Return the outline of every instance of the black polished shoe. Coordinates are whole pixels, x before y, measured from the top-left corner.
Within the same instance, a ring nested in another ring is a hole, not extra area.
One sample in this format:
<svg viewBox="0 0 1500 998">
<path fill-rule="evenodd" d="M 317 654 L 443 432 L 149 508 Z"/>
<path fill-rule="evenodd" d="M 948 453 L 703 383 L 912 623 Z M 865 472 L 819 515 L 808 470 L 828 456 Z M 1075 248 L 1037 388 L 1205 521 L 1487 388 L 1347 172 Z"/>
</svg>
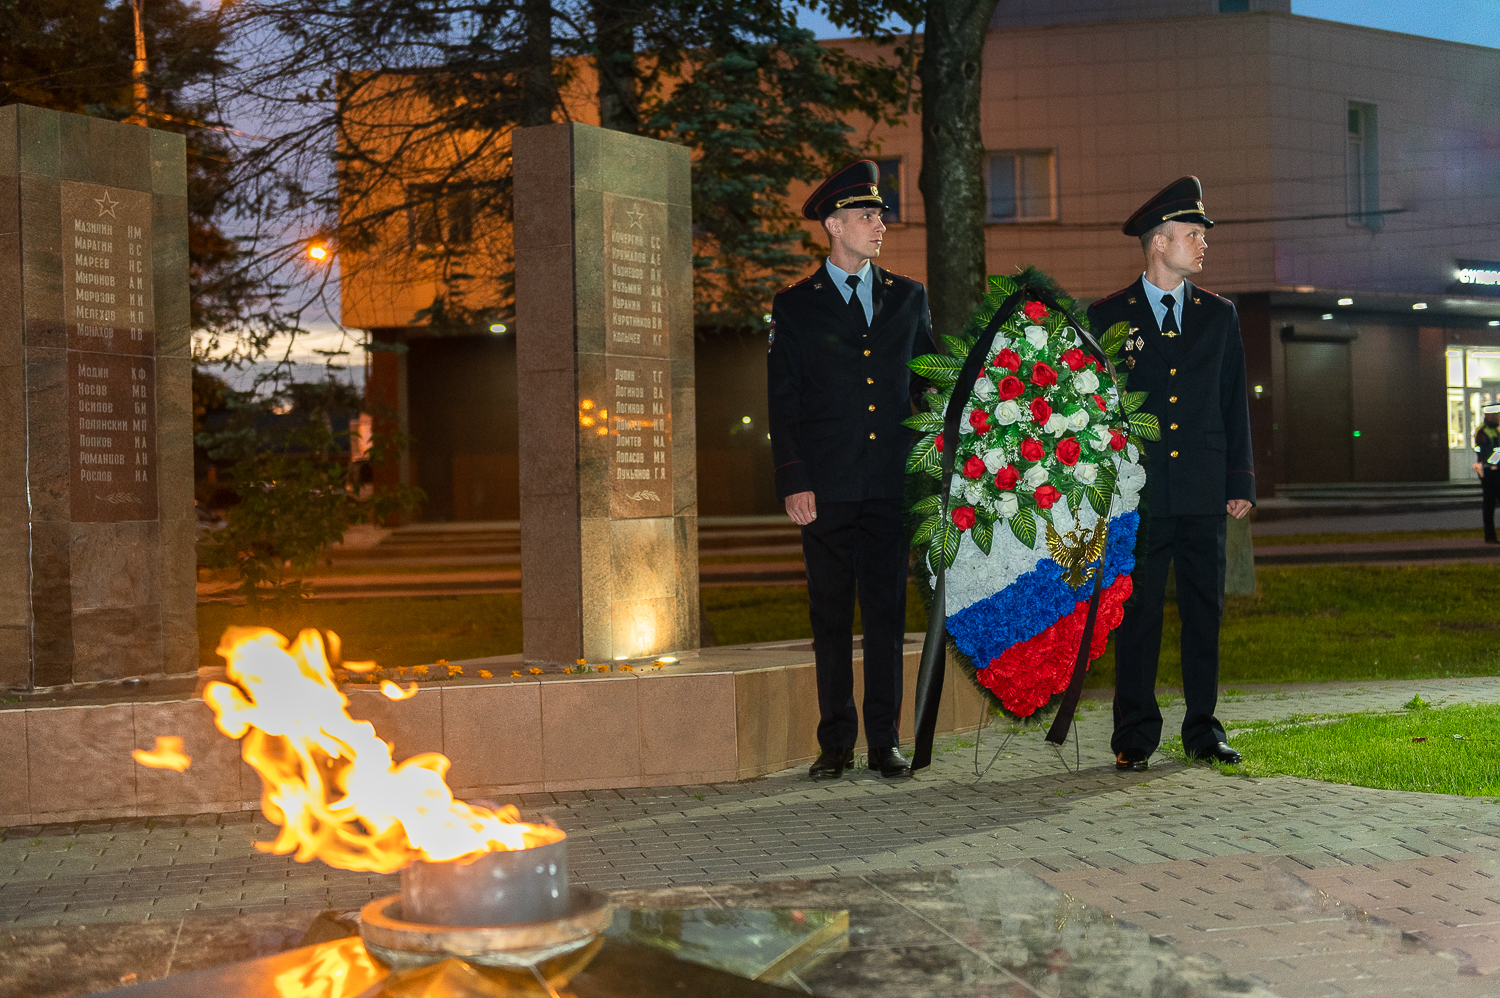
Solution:
<svg viewBox="0 0 1500 998">
<path fill-rule="evenodd" d="M 1128 750 L 1117 753 L 1116 762 L 1117 771 L 1140 772 L 1149 771 L 1148 753 L 1137 750 Z"/>
<path fill-rule="evenodd" d="M 1230 765 L 1237 765 L 1243 762 L 1243 756 L 1226 742 L 1219 741 L 1210 749 L 1196 751 L 1188 754 L 1189 759 L 1204 761 L 1218 762 Z"/>
<path fill-rule="evenodd" d="M 811 779 L 836 779 L 842 776 L 844 770 L 854 765 L 854 751 L 852 747 L 844 749 L 830 749 L 825 747 L 810 768 L 809 775 Z"/>
<path fill-rule="evenodd" d="M 898 747 L 871 749 L 868 754 L 868 764 L 870 769 L 878 771 L 881 776 L 888 779 L 910 777 L 912 773 L 910 762 L 901 753 Z"/>
</svg>

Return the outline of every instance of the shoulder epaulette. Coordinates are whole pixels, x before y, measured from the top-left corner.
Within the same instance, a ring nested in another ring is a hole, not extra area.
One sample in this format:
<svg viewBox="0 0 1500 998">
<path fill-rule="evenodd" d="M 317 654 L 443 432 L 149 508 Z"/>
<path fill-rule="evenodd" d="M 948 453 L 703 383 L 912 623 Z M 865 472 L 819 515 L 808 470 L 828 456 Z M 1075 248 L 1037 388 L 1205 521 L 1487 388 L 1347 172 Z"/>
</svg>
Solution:
<svg viewBox="0 0 1500 998">
<path fill-rule="evenodd" d="M 1232 304 L 1228 299 L 1196 284 L 1194 286 L 1195 290 L 1201 292 L 1226 304 Z"/>
<path fill-rule="evenodd" d="M 1097 300 L 1092 304 L 1098 305 L 1119 297 L 1133 290 L 1133 287 L 1126 287 Z"/>
</svg>

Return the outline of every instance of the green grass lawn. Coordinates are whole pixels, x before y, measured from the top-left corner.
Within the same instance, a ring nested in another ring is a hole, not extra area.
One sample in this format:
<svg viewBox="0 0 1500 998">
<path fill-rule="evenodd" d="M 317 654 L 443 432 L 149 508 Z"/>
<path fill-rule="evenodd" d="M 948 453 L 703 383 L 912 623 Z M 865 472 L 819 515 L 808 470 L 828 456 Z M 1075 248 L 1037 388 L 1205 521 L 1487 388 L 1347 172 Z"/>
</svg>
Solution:
<svg viewBox="0 0 1500 998">
<path fill-rule="evenodd" d="M 1255 539 L 1255 547 L 1316 545 L 1324 544 L 1380 543 L 1473 537 L 1482 538 L 1482 529 L 1477 525 L 1470 529 L 1421 530 L 1354 533 L 1327 533 L 1262 536 Z"/>
<path fill-rule="evenodd" d="M 1500 667 L 1500 570 L 1486 565 L 1383 567 L 1335 565 L 1260 567 L 1256 572 L 1261 591 L 1257 596 L 1228 596 L 1221 636 L 1221 681 L 1228 684 L 1365 680 L 1495 675 Z M 1174 606 L 1168 602 L 1158 684 L 1181 686 L 1180 623 Z M 1087 684 L 1098 689 L 1114 685 L 1113 644 L 1094 665 Z"/>
<path fill-rule="evenodd" d="M 1500 796 L 1500 705 L 1476 704 L 1384 714 L 1358 714 L 1329 719 L 1308 718 L 1291 723 L 1261 724 L 1233 730 L 1231 739 L 1247 760 L 1238 767 L 1222 767 L 1225 771 L 1254 776 L 1286 775 L 1374 788 L 1478 796 Z"/>
<path fill-rule="evenodd" d="M 1341 566 L 1288 566 L 1259 568 L 1260 595 L 1228 597 L 1222 637 L 1221 681 L 1230 684 L 1393 679 L 1489 675 L 1500 670 L 1500 570 L 1484 565 L 1397 567 Z M 255 611 L 222 603 L 199 606 L 200 663 L 220 664 L 213 651 L 224 628 L 231 624 L 263 624 L 290 634 L 309 625 L 339 632 L 350 659 L 373 659 L 391 667 L 519 652 L 522 644 L 519 594 L 315 600 L 283 609 Z M 805 588 L 799 586 L 714 587 L 703 590 L 703 604 L 719 645 L 811 637 Z M 1179 626 L 1174 606 L 1168 605 L 1159 684 L 1180 685 Z M 1101 689 L 1113 685 L 1113 649 L 1093 665 L 1088 685 Z M 920 603 L 913 593 L 908 595 L 906 630 L 926 630 Z"/>
</svg>

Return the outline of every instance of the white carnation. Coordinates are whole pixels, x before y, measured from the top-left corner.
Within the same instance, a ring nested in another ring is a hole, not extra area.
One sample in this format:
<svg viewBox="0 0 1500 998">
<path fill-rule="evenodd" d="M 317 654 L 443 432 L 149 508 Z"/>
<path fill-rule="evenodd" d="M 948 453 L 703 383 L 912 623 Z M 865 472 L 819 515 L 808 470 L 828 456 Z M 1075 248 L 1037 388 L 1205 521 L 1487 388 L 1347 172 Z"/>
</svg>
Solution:
<svg viewBox="0 0 1500 998">
<path fill-rule="evenodd" d="M 1023 479 L 1027 485 L 1034 489 L 1047 482 L 1049 478 L 1049 473 L 1040 462 L 1027 470 L 1023 475 Z"/>
<path fill-rule="evenodd" d="M 1018 499 L 1013 492 L 1004 492 L 996 499 L 995 506 L 996 511 L 1000 516 L 1008 518 L 1016 514 L 1019 506 Z"/>
<path fill-rule="evenodd" d="M 1045 431 L 1054 435 L 1060 435 L 1068 429 L 1068 418 L 1060 413 L 1054 412 L 1045 423 L 1043 428 Z"/>
<path fill-rule="evenodd" d="M 1089 423 L 1089 413 L 1084 409 L 1080 409 L 1066 417 L 1068 428 L 1075 431 L 1081 430 L 1087 427 Z"/>
<path fill-rule="evenodd" d="M 1090 463 L 1084 463 L 1080 462 L 1073 467 L 1072 472 L 1074 476 L 1081 484 L 1088 485 L 1093 484 L 1097 478 L 1097 465 Z"/>
<path fill-rule="evenodd" d="M 1019 421 L 1022 417 L 1022 411 L 1019 405 L 1013 400 L 1008 400 L 1000 403 L 995 412 L 997 422 L 1001 425 L 1010 425 Z"/>
<path fill-rule="evenodd" d="M 1074 375 L 1074 385 L 1080 391 L 1086 393 L 1095 393 L 1099 386 L 1098 378 L 1091 369 L 1086 368 Z"/>
<path fill-rule="evenodd" d="M 1048 335 L 1046 331 L 1042 326 L 1032 325 L 1025 328 L 1024 333 L 1027 342 L 1034 348 L 1038 350 L 1045 349 L 1048 341 Z"/>
</svg>

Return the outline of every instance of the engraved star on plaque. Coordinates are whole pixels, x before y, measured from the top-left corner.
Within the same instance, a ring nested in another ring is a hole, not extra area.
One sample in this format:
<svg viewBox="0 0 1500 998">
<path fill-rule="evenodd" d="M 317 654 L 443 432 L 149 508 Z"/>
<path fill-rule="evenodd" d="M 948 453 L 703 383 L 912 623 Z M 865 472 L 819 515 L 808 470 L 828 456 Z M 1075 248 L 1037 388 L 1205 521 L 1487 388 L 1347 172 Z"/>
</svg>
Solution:
<svg viewBox="0 0 1500 998">
<path fill-rule="evenodd" d="M 639 209 L 635 208 L 627 209 L 626 215 L 630 220 L 630 227 L 640 229 L 644 231 L 643 221 L 645 213 Z"/>
<path fill-rule="evenodd" d="M 103 217 L 107 214 L 110 218 L 116 218 L 115 209 L 120 203 L 118 200 L 111 199 L 108 191 L 104 191 L 103 197 L 92 199 L 95 203 L 99 205 L 99 217 Z"/>
</svg>

